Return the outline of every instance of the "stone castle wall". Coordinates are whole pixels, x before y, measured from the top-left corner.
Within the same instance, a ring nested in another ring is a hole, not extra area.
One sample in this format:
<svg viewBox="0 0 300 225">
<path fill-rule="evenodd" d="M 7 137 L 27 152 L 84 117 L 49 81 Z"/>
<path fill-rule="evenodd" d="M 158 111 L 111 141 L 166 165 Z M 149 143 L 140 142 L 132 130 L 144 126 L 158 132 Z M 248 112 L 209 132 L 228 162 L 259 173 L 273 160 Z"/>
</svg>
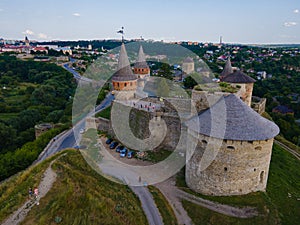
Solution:
<svg viewBox="0 0 300 225">
<path fill-rule="evenodd" d="M 254 96 L 252 96 L 252 100 L 251 107 L 252 108 L 258 113 L 261 115 L 261 114 L 265 112 L 266 104 L 266 98 L 261 98 Z"/>
<path fill-rule="evenodd" d="M 193 90 L 192 93 L 192 99 L 196 108 L 198 112 L 205 110 L 209 108 L 213 105 L 223 96 L 229 95 L 231 93 L 219 92 L 212 92 L 212 93 L 205 91 L 201 91 Z"/>
<path fill-rule="evenodd" d="M 198 144 L 195 151 L 192 155 L 191 159 L 186 163 L 186 183 L 192 190 L 208 195 L 226 196 L 233 195 L 240 195 L 258 191 L 265 191 L 266 189 L 268 175 L 272 149 L 273 139 L 262 141 L 256 141 L 252 142 L 244 141 L 238 141 L 222 140 L 209 137 L 203 135 L 199 135 Z M 200 162 L 205 150 L 212 152 L 212 149 L 216 148 L 215 144 L 217 141 L 221 142 L 221 146 L 215 158 L 205 170 L 201 171 L 200 168 Z"/>
<path fill-rule="evenodd" d="M 236 94 L 239 98 L 245 102 L 250 108 L 251 106 L 252 97 L 253 87 L 253 83 L 240 84 L 236 83 L 234 84 L 230 84 L 235 87 L 238 86 L 240 86 L 241 87 L 237 93 Z"/>
<path fill-rule="evenodd" d="M 181 121 L 178 115 L 171 114 L 160 112 L 154 113 L 156 112 L 149 112 L 142 110 L 132 108 L 129 118 L 130 131 L 139 139 L 145 139 L 150 137 L 149 121 L 154 118 L 159 120 L 163 120 L 166 124 L 168 130 L 165 137 L 163 141 L 156 149 L 174 150 L 178 144 L 181 132 Z M 104 118 L 97 118 L 95 119 L 97 126 L 98 130 L 106 131 L 110 136 L 117 138 L 113 130 L 112 125 L 110 121 Z"/>
</svg>

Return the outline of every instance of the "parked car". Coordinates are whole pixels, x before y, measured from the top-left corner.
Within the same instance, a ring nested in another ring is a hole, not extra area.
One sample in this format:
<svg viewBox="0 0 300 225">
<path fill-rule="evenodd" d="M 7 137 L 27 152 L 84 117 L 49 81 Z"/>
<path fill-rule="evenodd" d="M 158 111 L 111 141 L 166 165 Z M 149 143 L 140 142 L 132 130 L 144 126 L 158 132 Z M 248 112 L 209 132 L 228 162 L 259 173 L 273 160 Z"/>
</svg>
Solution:
<svg viewBox="0 0 300 225">
<path fill-rule="evenodd" d="M 79 133 L 80 131 L 80 134 L 83 134 L 85 131 L 85 129 L 80 129 Z"/>
<path fill-rule="evenodd" d="M 134 151 L 129 151 L 127 155 L 127 159 L 128 157 L 129 159 L 133 157 L 135 153 Z"/>
<path fill-rule="evenodd" d="M 126 157 L 127 151 L 126 147 L 125 150 L 124 148 L 121 152 L 120 150 L 120 157 L 123 157 L 121 158 Z"/>
<path fill-rule="evenodd" d="M 106 140 L 106 144 L 111 144 L 113 141 L 113 139 L 109 138 Z"/>
<path fill-rule="evenodd" d="M 88 147 L 85 145 L 77 145 L 72 148 L 74 148 L 78 150 L 79 149 L 86 149 Z"/>
<path fill-rule="evenodd" d="M 118 143 L 119 142 L 112 142 L 109 147 L 111 149 L 115 149 L 117 147 Z"/>
<path fill-rule="evenodd" d="M 120 145 L 116 148 L 116 152 L 121 152 L 125 147 L 121 145 Z"/>
</svg>

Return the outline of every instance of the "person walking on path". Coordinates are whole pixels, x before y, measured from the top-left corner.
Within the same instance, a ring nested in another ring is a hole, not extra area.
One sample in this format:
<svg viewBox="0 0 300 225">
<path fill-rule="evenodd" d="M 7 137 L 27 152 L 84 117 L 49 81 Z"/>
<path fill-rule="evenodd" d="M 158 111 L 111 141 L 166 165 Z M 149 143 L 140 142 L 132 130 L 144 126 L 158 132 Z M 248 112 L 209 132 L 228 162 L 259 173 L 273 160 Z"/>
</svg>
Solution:
<svg viewBox="0 0 300 225">
<path fill-rule="evenodd" d="M 28 195 L 29 193 L 29 197 L 31 200 L 33 196 L 33 192 L 32 188 L 29 188 Z"/>
<path fill-rule="evenodd" d="M 37 201 L 37 205 L 39 205 L 39 191 L 37 187 L 34 189 L 35 200 Z"/>
</svg>

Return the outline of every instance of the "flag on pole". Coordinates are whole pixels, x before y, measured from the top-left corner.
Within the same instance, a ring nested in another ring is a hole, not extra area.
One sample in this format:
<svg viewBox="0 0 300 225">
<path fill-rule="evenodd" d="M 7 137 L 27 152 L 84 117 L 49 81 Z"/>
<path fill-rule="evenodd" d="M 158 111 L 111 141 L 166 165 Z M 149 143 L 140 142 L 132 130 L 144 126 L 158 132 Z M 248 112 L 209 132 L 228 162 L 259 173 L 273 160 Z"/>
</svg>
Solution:
<svg viewBox="0 0 300 225">
<path fill-rule="evenodd" d="M 124 34 L 124 27 L 122 27 L 121 30 L 120 30 L 116 33 Z"/>
</svg>

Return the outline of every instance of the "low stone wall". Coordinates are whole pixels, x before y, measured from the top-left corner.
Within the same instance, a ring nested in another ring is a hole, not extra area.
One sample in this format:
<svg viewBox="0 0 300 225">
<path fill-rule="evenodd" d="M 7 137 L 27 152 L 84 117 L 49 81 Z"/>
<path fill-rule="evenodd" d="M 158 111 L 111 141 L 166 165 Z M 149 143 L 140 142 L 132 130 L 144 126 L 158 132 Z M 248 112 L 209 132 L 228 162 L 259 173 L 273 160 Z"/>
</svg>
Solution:
<svg viewBox="0 0 300 225">
<path fill-rule="evenodd" d="M 213 92 L 201 91 L 193 90 L 192 93 L 192 100 L 194 103 L 198 112 L 205 110 L 209 108 L 213 105 L 223 96 L 229 95 L 231 93 L 221 92 Z"/>
<path fill-rule="evenodd" d="M 266 102 L 266 98 L 261 98 L 254 96 L 252 96 L 252 100 L 251 107 L 253 109 L 258 113 L 261 115 L 261 114 L 265 112 Z"/>
</svg>

